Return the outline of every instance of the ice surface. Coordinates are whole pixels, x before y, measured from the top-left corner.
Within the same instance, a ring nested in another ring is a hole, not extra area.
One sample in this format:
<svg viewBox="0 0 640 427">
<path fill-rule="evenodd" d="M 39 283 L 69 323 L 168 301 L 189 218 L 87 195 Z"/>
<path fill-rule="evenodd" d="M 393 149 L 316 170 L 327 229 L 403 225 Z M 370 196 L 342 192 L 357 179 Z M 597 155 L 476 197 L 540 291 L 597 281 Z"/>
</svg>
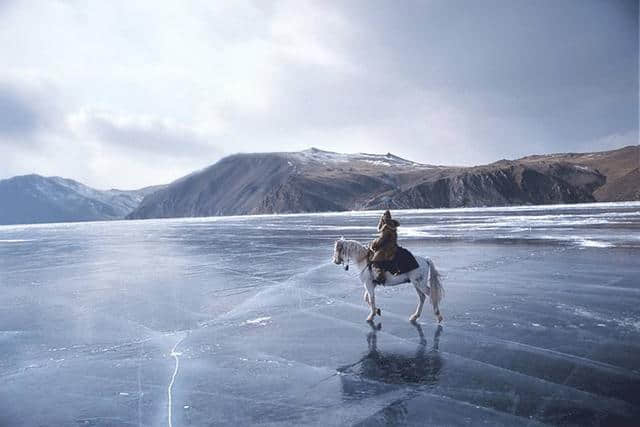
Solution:
<svg viewBox="0 0 640 427">
<path fill-rule="evenodd" d="M 409 286 L 381 289 L 377 295 L 383 314 L 372 327 L 364 322 L 367 312 L 355 274 L 331 263 L 333 241 L 341 236 L 366 241 L 374 237 L 378 212 L 107 222 L 0 227 L 0 426 L 65 425 L 111 426 L 292 424 L 297 425 L 634 425 L 640 415 L 640 267 L 640 204 L 632 203 L 569 206 L 398 211 L 401 243 L 415 253 L 431 257 L 444 275 L 443 328 L 427 308 L 417 326 L 407 321 L 416 304 L 415 292 Z"/>
</svg>

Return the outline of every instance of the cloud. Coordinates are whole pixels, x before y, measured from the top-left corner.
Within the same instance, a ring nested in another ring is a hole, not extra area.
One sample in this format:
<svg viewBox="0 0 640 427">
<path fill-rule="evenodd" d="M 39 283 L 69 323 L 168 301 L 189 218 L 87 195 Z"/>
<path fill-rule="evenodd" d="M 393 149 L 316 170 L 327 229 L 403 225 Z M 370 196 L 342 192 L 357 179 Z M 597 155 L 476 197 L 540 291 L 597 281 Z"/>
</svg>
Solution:
<svg viewBox="0 0 640 427">
<path fill-rule="evenodd" d="M 0 140 L 3 144 L 28 145 L 35 143 L 35 137 L 40 133 L 57 126 L 60 116 L 60 98 L 51 85 L 44 79 L 40 79 L 31 75 L 14 76 L 0 74 Z"/>
<path fill-rule="evenodd" d="M 347 71 L 355 69 L 357 65 L 352 63 L 349 53 L 345 48 L 345 37 L 351 35 L 357 31 L 343 16 L 338 8 L 327 5 L 320 7 L 315 3 L 308 1 L 285 1 L 277 3 L 271 18 L 269 28 L 269 41 L 274 47 L 275 54 L 279 56 L 281 60 L 289 63 L 310 65 L 328 69 Z"/>
<path fill-rule="evenodd" d="M 169 118 L 162 118 L 150 116 L 131 116 L 117 115 L 103 112 L 83 111 L 69 116 L 68 125 L 79 137 L 93 139 L 107 145 L 112 145 L 132 152 L 136 151 L 153 156 L 164 156 L 193 157 L 207 155 L 212 158 L 220 157 L 221 150 L 206 139 L 207 135 L 200 134 L 191 127 L 179 124 Z"/>
<path fill-rule="evenodd" d="M 21 136 L 26 134 L 30 134 L 42 127 L 42 118 L 33 106 L 29 99 L 17 93 L 9 87 L 0 86 L 0 134 L 7 136 Z"/>
<path fill-rule="evenodd" d="M 390 152 L 419 161 L 446 164 L 477 164 L 542 152 L 610 149 L 618 142 L 638 140 L 638 2 L 554 1 L 491 0 L 483 2 L 455 1 L 303 1 L 169 2 L 168 1 L 12 3 L 0 11 L 0 56 L 8 59 L 0 65 L 0 137 L 3 176 L 22 171 L 67 175 L 93 185 L 135 187 L 172 180 L 234 152 L 299 150 L 313 146 L 336 151 Z"/>
</svg>

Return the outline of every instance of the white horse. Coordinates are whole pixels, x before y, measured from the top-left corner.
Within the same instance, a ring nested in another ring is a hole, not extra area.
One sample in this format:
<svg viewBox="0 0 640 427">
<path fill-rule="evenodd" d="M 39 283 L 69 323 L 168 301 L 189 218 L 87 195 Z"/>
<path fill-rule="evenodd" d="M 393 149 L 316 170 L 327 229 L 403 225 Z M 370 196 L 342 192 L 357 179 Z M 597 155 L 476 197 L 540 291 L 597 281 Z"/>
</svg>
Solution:
<svg viewBox="0 0 640 427">
<path fill-rule="evenodd" d="M 409 321 L 416 321 L 421 315 L 426 296 L 429 296 L 436 316 L 440 323 L 443 319 L 439 309 L 439 304 L 444 294 L 444 289 L 440 281 L 440 276 L 432 260 L 424 257 L 415 256 L 419 267 L 406 273 L 395 275 L 385 272 L 385 286 L 394 286 L 404 283 L 412 283 L 418 295 L 418 304 L 415 312 L 410 316 Z M 372 322 L 376 314 L 380 315 L 380 309 L 376 307 L 374 275 L 368 261 L 368 248 L 353 240 L 340 239 L 335 242 L 333 260 L 334 264 L 344 264 L 347 271 L 349 267 L 349 263 L 353 261 L 359 272 L 359 277 L 365 288 L 364 298 L 371 310 L 366 321 Z"/>
</svg>

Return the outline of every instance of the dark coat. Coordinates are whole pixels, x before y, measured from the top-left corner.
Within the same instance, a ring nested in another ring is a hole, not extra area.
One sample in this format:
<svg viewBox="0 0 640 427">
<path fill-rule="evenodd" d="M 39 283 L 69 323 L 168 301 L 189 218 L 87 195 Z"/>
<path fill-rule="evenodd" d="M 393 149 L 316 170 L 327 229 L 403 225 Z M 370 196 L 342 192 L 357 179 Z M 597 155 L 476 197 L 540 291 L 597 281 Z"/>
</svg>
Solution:
<svg viewBox="0 0 640 427">
<path fill-rule="evenodd" d="M 378 229 L 381 235 L 371 243 L 370 249 L 374 252 L 371 258 L 371 262 L 391 261 L 394 259 L 397 249 L 397 232 L 396 230 L 399 225 L 398 221 L 391 219 L 386 219 L 382 217 L 378 225 Z"/>
</svg>

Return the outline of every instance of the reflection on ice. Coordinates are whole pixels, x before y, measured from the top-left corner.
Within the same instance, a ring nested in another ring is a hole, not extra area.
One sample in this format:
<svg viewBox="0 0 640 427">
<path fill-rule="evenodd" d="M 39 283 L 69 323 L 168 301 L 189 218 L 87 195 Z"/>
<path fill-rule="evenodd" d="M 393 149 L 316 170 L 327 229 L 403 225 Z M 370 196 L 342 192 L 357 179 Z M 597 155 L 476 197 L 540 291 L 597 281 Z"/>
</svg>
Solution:
<svg viewBox="0 0 640 427">
<path fill-rule="evenodd" d="M 342 373 L 341 379 L 343 387 L 343 393 L 347 396 L 353 398 L 361 398 L 369 394 L 365 389 L 371 386 L 371 383 L 359 381 L 360 379 L 366 379 L 393 384 L 408 384 L 433 385 L 437 383 L 439 375 L 444 363 L 439 351 L 440 336 L 443 330 L 442 326 L 438 325 L 435 331 L 431 348 L 427 350 L 427 342 L 420 324 L 416 322 L 411 322 L 419 334 L 419 341 L 414 352 L 409 354 L 391 352 L 378 349 L 378 332 L 381 328 L 382 324 L 375 325 L 371 323 L 371 331 L 367 335 L 366 339 L 368 347 L 368 351 L 360 360 L 355 363 L 338 368 L 338 371 Z M 352 381 L 353 374 L 357 377 L 358 381 Z"/>
</svg>

